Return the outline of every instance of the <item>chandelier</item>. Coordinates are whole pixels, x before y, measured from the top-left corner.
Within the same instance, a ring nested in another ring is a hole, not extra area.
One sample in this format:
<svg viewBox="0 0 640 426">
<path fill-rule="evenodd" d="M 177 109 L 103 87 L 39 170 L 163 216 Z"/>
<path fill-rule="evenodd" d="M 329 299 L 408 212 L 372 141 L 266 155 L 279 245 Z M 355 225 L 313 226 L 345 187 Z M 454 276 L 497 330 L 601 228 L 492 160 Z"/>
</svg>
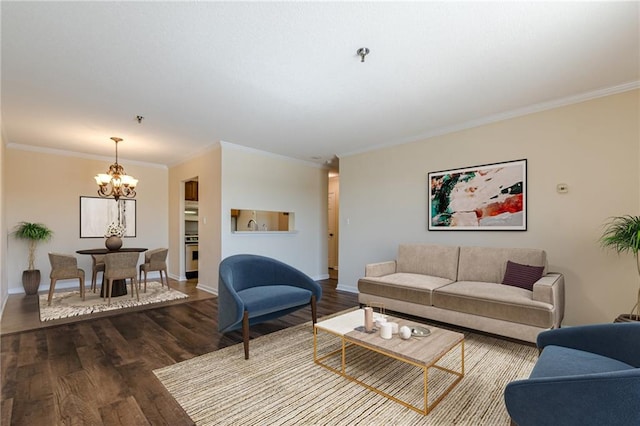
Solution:
<svg viewBox="0 0 640 426">
<path fill-rule="evenodd" d="M 105 198 L 113 197 L 117 202 L 121 197 L 132 198 L 136 196 L 135 188 L 138 182 L 138 180 L 126 174 L 122 165 L 118 164 L 118 143 L 124 139 L 117 137 L 111 137 L 110 139 L 114 141 L 116 145 L 116 152 L 115 163 L 110 166 L 106 174 L 98 174 L 94 177 L 99 187 L 98 190 L 98 196 Z"/>
</svg>

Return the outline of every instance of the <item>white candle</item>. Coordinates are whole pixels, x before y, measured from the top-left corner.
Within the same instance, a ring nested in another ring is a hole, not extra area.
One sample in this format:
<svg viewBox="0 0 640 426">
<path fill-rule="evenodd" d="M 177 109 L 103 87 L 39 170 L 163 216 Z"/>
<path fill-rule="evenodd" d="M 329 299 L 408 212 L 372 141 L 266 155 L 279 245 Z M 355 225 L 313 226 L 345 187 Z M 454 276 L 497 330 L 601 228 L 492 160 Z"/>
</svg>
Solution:
<svg viewBox="0 0 640 426">
<path fill-rule="evenodd" d="M 390 323 L 384 323 L 381 325 L 380 332 L 380 336 L 385 339 L 391 339 L 392 337 L 392 324 Z"/>
</svg>

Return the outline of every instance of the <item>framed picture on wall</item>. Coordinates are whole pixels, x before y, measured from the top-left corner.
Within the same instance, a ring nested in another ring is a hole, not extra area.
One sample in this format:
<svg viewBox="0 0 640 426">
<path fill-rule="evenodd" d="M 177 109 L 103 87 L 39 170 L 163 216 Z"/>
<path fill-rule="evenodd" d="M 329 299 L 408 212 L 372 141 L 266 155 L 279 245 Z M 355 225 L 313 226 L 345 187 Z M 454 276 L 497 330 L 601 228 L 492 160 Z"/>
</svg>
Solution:
<svg viewBox="0 0 640 426">
<path fill-rule="evenodd" d="M 104 198 L 80 196 L 80 238 L 103 238 L 108 225 L 114 222 L 123 224 L 125 228 L 125 232 L 124 237 L 136 237 L 136 200 L 128 199 L 121 199 L 117 202 L 111 198 Z"/>
<path fill-rule="evenodd" d="M 523 231 L 527 229 L 527 160 L 520 160 L 428 173 L 428 230 L 516 230 Z"/>
</svg>

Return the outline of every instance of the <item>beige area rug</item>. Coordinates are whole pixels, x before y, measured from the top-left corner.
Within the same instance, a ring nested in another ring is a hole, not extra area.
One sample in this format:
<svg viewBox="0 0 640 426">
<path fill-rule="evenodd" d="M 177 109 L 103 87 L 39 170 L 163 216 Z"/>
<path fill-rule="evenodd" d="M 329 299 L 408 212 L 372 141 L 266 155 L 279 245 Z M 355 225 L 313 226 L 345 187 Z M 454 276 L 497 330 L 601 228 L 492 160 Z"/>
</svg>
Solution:
<svg viewBox="0 0 640 426">
<path fill-rule="evenodd" d="M 40 321 L 46 321 L 120 309 L 125 308 L 181 299 L 188 298 L 188 295 L 174 289 L 168 290 L 166 286 L 163 287 L 159 282 L 151 281 L 147 281 L 147 292 L 140 291 L 140 300 L 138 301 L 135 296 L 131 298 L 131 285 L 127 286 L 128 295 L 116 297 L 111 299 L 111 305 L 107 305 L 107 301 L 102 299 L 99 294 L 99 289 L 95 294 L 88 289 L 85 291 L 85 301 L 82 301 L 79 290 L 68 292 L 55 293 L 50 307 L 47 303 L 48 294 L 39 295 Z"/>
<path fill-rule="evenodd" d="M 465 376 L 428 415 L 424 416 L 342 377 L 314 363 L 313 358 L 313 335 L 311 324 L 307 323 L 257 338 L 250 342 L 250 360 L 244 361 L 242 343 L 154 371 L 158 378 L 197 425 L 474 425 L 510 425 L 503 398 L 504 387 L 510 381 L 528 376 L 537 358 L 537 348 L 474 333 L 465 333 Z M 359 348 L 351 348 L 347 355 L 350 374 L 358 374 L 368 383 L 418 405 L 422 399 L 422 375 L 417 368 Z M 436 369 L 431 369 L 429 375 L 429 402 L 454 379 Z M 319 334 L 319 354 L 338 348 L 337 338 Z M 460 368 L 460 349 L 444 357 L 441 364 L 452 369 Z"/>
</svg>

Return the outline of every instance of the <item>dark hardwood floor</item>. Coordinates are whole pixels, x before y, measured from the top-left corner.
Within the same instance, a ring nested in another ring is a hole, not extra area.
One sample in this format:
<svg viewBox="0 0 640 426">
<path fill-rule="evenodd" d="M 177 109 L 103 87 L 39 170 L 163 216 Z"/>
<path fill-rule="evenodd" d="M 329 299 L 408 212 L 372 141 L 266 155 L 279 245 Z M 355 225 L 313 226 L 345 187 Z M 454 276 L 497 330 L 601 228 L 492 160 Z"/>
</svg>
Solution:
<svg viewBox="0 0 640 426">
<path fill-rule="evenodd" d="M 120 310 L 108 311 L 81 316 L 41 322 L 39 316 L 38 296 L 26 296 L 22 294 L 9 295 L 9 296 L 2 315 L 2 320 L 0 323 L 0 335 L 12 334 L 12 333 L 49 327 L 53 327 L 64 324 L 74 323 L 79 321 L 92 320 L 96 318 L 105 317 L 149 309 L 149 306 L 142 305 L 142 306 L 126 308 Z M 179 290 L 189 296 L 188 300 L 182 299 L 174 301 L 169 301 L 154 305 L 153 307 L 166 306 L 184 303 L 186 301 L 192 301 L 208 299 L 216 296 L 197 289 L 197 278 L 192 280 L 184 281 L 179 282 L 175 280 L 169 279 L 171 287 Z M 66 291 L 64 288 L 59 291 Z"/>
<path fill-rule="evenodd" d="M 192 421 L 156 378 L 152 370 L 242 342 L 240 331 L 222 335 L 217 330 L 217 298 L 204 294 L 188 284 L 173 282 L 190 295 L 189 301 L 166 306 L 61 323 L 36 327 L 39 322 L 36 302 L 13 303 L 12 308 L 6 307 L 2 325 L 1 350 L 1 378 L 0 425 L 191 425 Z M 318 304 L 318 318 L 358 305 L 356 295 L 335 290 L 336 280 L 321 280 L 324 295 Z M 308 321 L 311 317 L 310 308 L 305 308 L 279 319 L 251 327 L 251 339 Z M 240 347 L 237 356 L 244 357 Z"/>
</svg>

